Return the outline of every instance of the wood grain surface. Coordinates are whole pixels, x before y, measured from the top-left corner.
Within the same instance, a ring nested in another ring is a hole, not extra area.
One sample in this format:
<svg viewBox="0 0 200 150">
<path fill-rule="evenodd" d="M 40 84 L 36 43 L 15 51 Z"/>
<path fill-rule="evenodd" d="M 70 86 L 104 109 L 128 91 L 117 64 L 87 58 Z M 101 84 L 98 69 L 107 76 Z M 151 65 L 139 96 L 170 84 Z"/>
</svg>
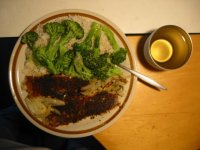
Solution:
<svg viewBox="0 0 200 150">
<path fill-rule="evenodd" d="M 95 135 L 95 136 L 108 150 L 155 150 L 196 150 L 200 149 L 200 34 L 191 34 L 193 45 L 193 51 L 192 56 L 188 63 L 179 69 L 167 71 L 158 71 L 153 69 L 144 60 L 142 53 L 144 43 L 148 35 L 133 35 L 127 36 L 134 51 L 138 71 L 154 79 L 168 88 L 168 91 L 159 91 L 142 83 L 143 82 L 138 81 L 132 103 L 118 121 L 117 121 L 110 127 L 102 132 Z"/>
</svg>

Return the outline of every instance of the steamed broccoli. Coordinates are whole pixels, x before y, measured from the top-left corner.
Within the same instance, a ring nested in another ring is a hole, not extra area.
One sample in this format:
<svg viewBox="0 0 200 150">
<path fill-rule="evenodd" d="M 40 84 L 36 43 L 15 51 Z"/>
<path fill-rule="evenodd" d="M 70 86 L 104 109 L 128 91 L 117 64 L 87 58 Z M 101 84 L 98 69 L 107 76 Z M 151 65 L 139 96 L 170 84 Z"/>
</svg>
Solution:
<svg viewBox="0 0 200 150">
<path fill-rule="evenodd" d="M 83 80 L 90 80 L 93 76 L 93 75 L 90 69 L 89 69 L 84 65 L 82 56 L 81 56 L 80 52 L 76 52 L 76 55 L 73 62 L 76 72 L 78 73 Z"/>
<path fill-rule="evenodd" d="M 74 58 L 72 59 L 70 64 L 69 67 L 64 70 L 64 74 L 74 77 L 80 78 L 84 80 L 89 80 L 93 77 L 93 73 L 92 72 L 84 63 L 83 59 L 85 56 L 84 54 L 92 49 L 93 41 L 93 37 L 98 27 L 99 28 L 100 28 L 99 24 L 93 23 L 91 29 L 85 39 L 80 43 L 75 43 L 73 46 L 73 50 L 69 50 L 72 51 L 74 54 Z M 74 38 L 79 39 L 83 37 L 84 35 L 84 31 L 80 25 L 71 21 L 64 21 L 63 23 L 67 29 L 68 30 L 70 31 L 70 35 L 74 34 L 75 35 L 70 37 L 76 37 Z M 62 42 L 62 39 L 61 40 Z"/>
<path fill-rule="evenodd" d="M 33 49 L 36 41 L 38 40 L 38 34 L 37 33 L 33 31 L 30 31 L 26 33 L 22 36 L 21 41 L 22 43 L 27 44 L 30 49 Z"/>
<path fill-rule="evenodd" d="M 88 43 L 93 43 L 89 49 L 79 49 L 80 52 L 81 50 L 81 54 L 83 57 L 83 61 L 84 63 L 89 69 L 94 70 L 94 69 L 103 67 L 107 62 L 108 56 L 109 55 L 108 53 L 100 54 L 100 50 L 99 45 L 100 47 L 101 30 L 100 25 L 96 23 L 93 23 L 89 32 L 88 35 L 90 35 L 90 42 Z M 96 30 L 95 31 L 95 32 L 92 31 Z M 92 32 L 93 34 L 93 35 L 91 34 Z M 89 39 L 87 38 L 86 38 L 87 40 Z M 80 46 L 82 44 L 81 42 Z"/>
<path fill-rule="evenodd" d="M 72 39 L 75 38 L 75 39 L 79 39 L 83 38 L 84 34 L 84 30 L 83 29 L 80 25 L 80 24 L 74 21 L 69 20 L 66 20 L 62 21 L 62 24 L 65 28 L 66 32 L 62 35 L 59 45 L 60 56 L 64 55 L 64 53 L 65 53 L 67 49 L 66 48 L 67 43 Z"/>
<path fill-rule="evenodd" d="M 92 49 L 93 43 L 93 38 L 95 34 L 99 29 L 100 31 L 100 25 L 95 22 L 94 21 L 91 25 L 91 28 L 88 33 L 86 37 L 83 42 L 79 43 L 75 43 L 73 46 L 74 50 L 78 51 L 82 53 L 84 53 L 84 51 L 87 51 Z"/>
<path fill-rule="evenodd" d="M 57 55 L 57 52 L 59 47 L 59 43 L 58 41 L 61 36 L 65 31 L 65 30 L 64 26 L 57 22 L 51 22 L 44 25 L 44 31 L 48 33 L 50 37 L 47 47 L 46 52 L 47 59 L 49 59 L 49 61 L 54 61 Z"/>
<path fill-rule="evenodd" d="M 65 20 L 61 22 L 63 23 L 59 23 L 55 22 L 49 23 L 44 26 L 45 31 L 50 34 L 50 39 L 49 43 L 50 45 L 48 50 L 47 48 L 47 56 L 49 51 L 51 54 L 49 58 L 50 62 L 53 62 L 55 70 L 51 70 L 53 69 L 51 66 L 50 72 L 55 73 L 53 74 L 63 73 L 67 69 L 74 58 L 74 52 L 67 50 L 66 46 L 69 41 L 74 38 L 79 39 L 81 39 L 84 35 L 84 31 L 83 29 L 77 22 L 69 20 Z M 58 52 L 58 48 L 59 50 L 59 55 Z M 53 45 L 50 44 L 52 43 Z"/>
<path fill-rule="evenodd" d="M 54 73 L 56 73 L 56 70 L 53 63 L 48 59 L 47 58 L 46 51 L 46 47 L 37 47 L 36 48 L 35 43 L 38 39 L 38 34 L 35 32 L 31 31 L 26 33 L 22 36 L 21 42 L 28 45 L 28 47 L 32 50 L 33 54 L 33 57 L 34 61 L 43 66 L 48 66 L 47 69 Z"/>
<path fill-rule="evenodd" d="M 70 40 L 74 39 L 78 40 L 84 37 L 84 31 L 80 24 L 74 21 L 70 20 L 65 20 L 60 23 L 56 22 L 49 22 L 43 26 L 44 31 L 49 35 L 49 40 L 47 45 L 39 46 L 35 47 L 35 43 L 38 39 L 37 33 L 33 32 L 28 32 L 22 36 L 22 43 L 26 43 L 32 50 L 33 58 L 41 65 L 48 69 L 49 73 L 56 74 L 63 74 L 68 75 L 72 77 L 76 77 L 85 80 L 89 80 L 95 77 L 99 79 L 104 80 L 114 75 L 119 75 L 121 72 L 119 68 L 114 64 L 118 64 L 125 60 L 126 56 L 126 50 L 119 47 L 116 41 L 112 32 L 109 28 L 105 26 L 101 26 L 99 23 L 93 22 L 89 31 L 85 38 L 82 42 L 79 41 L 73 44 L 72 50 L 67 49 L 67 45 Z M 104 53 L 100 52 L 100 42 L 102 30 L 102 28 L 110 43 L 113 48 L 113 53 Z"/>
<path fill-rule="evenodd" d="M 38 47 L 33 50 L 32 51 L 33 57 L 37 63 L 43 66 L 44 66 L 48 65 L 46 63 L 46 47 Z"/>
<path fill-rule="evenodd" d="M 53 62 L 48 59 L 46 55 L 46 47 L 37 47 L 39 48 L 35 48 L 32 52 L 34 61 L 38 64 L 43 66 L 47 68 L 50 73 L 57 74 L 57 71 L 55 67 Z"/>
<path fill-rule="evenodd" d="M 49 34 L 49 41 L 47 45 L 48 46 L 42 47 L 38 47 L 33 50 L 33 55 L 35 60 L 41 64 L 43 66 L 47 68 L 50 73 L 57 74 L 58 72 L 55 67 L 55 66 L 54 62 L 57 56 L 57 52 L 59 47 L 58 41 L 62 34 L 65 32 L 65 28 L 59 23 L 55 22 L 51 22 L 46 24 L 43 26 L 44 31 Z"/>
<path fill-rule="evenodd" d="M 81 76 L 76 72 L 75 67 L 73 63 L 73 60 L 72 63 L 67 70 L 64 71 L 64 74 L 70 76 L 70 77 L 74 77 L 81 78 Z"/>
<path fill-rule="evenodd" d="M 98 68 L 93 69 L 92 71 L 94 75 L 95 76 L 99 79 L 102 80 L 106 80 L 106 79 L 115 75 L 120 75 L 121 73 L 121 72 L 120 68 L 119 68 L 113 64 L 109 61 L 111 59 L 107 59 L 107 63 L 103 66 Z"/>
<path fill-rule="evenodd" d="M 106 65 L 108 61 L 109 55 L 108 53 L 101 54 L 97 56 L 96 57 L 93 51 L 86 51 L 83 55 L 82 53 L 84 65 L 85 64 L 89 69 L 94 70 L 100 68 L 101 68 Z"/>
<path fill-rule="evenodd" d="M 67 50 L 66 47 L 67 43 L 73 38 L 79 39 L 83 37 L 84 35 L 84 31 L 82 27 L 76 22 L 69 20 L 65 20 L 61 23 L 55 22 L 50 22 L 46 24 L 43 26 L 44 32 L 48 33 L 49 37 L 48 45 L 41 47 L 32 48 L 35 42 L 38 38 L 38 37 L 37 33 L 33 32 L 29 32 L 24 35 L 23 34 L 22 41 L 23 43 L 27 43 L 29 47 L 31 47 L 33 51 L 33 56 L 36 61 L 37 62 L 43 66 L 47 68 L 50 73 L 55 74 L 63 73 L 69 66 L 74 57 L 74 53 L 71 53 L 73 52 Z"/>
<path fill-rule="evenodd" d="M 100 69 L 105 66 L 107 65 L 107 60 L 109 55 L 108 53 L 102 54 L 100 54 L 100 47 L 99 49 L 100 44 L 101 32 L 101 27 L 99 23 L 93 22 L 91 25 L 91 27 L 84 41 L 80 43 L 75 43 L 73 47 L 75 51 L 80 52 L 80 53 L 82 57 L 83 64 L 89 69 L 91 70 L 92 74 L 96 75 L 100 75 Z M 104 73 L 105 72 L 106 70 L 104 69 Z"/>
<path fill-rule="evenodd" d="M 63 54 L 63 55 L 58 57 L 55 64 L 55 67 L 58 73 L 63 73 L 67 71 L 65 70 L 68 70 L 75 56 L 75 54 L 73 50 L 68 50 L 68 51 Z"/>
<path fill-rule="evenodd" d="M 105 34 L 113 49 L 113 53 L 111 55 L 111 62 L 114 64 L 119 64 L 123 62 L 126 58 L 126 56 L 127 50 L 123 48 L 120 47 L 115 39 L 113 32 L 111 31 L 109 27 L 105 26 L 102 26 L 102 28 Z"/>
<path fill-rule="evenodd" d="M 74 46 L 75 50 L 80 52 L 83 58 L 83 62 L 86 67 L 90 69 L 94 76 L 98 78 L 99 79 L 104 80 L 114 75 L 120 74 L 120 69 L 115 66 L 110 62 L 109 53 L 105 53 L 101 54 L 100 51 L 100 46 L 101 30 L 102 32 L 100 24 L 98 24 L 94 22 L 95 23 L 92 23 L 91 27 L 85 40 L 81 43 L 77 44 Z"/>
<path fill-rule="evenodd" d="M 90 69 L 89 69 L 83 64 L 83 60 L 81 59 L 83 59 L 80 53 L 81 52 L 75 52 L 74 58 L 72 59 L 71 63 L 68 68 L 64 70 L 64 74 L 68 75 L 72 77 L 75 77 L 80 78 L 84 80 L 90 80 L 93 76 L 93 75 Z M 72 50 L 71 50 L 69 51 L 74 51 Z"/>
</svg>

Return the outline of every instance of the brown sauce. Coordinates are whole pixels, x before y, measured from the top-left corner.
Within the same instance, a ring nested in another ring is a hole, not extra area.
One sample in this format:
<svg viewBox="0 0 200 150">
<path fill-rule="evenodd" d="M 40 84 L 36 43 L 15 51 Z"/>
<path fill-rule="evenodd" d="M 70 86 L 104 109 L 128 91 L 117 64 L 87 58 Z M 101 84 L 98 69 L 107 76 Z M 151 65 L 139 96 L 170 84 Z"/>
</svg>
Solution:
<svg viewBox="0 0 200 150">
<path fill-rule="evenodd" d="M 72 78 L 60 75 L 45 75 L 43 76 L 35 76 L 37 77 L 30 76 L 26 76 L 25 83 L 27 92 L 30 94 L 28 95 L 33 97 L 42 96 L 48 96 L 54 98 L 60 99 L 64 99 L 67 97 L 76 96 L 80 95 L 80 88 L 88 84 L 88 81 L 81 80 L 77 78 Z"/>
<path fill-rule="evenodd" d="M 92 117 L 107 112 L 120 104 L 118 103 L 117 99 L 117 95 L 111 94 L 105 91 L 100 91 L 102 92 L 97 93 L 93 96 L 88 96 L 82 95 L 80 91 L 82 87 L 88 85 L 89 83 L 88 81 L 84 81 L 77 78 L 71 78 L 64 76 L 59 75 L 57 76 L 50 75 L 46 75 L 44 76 L 36 77 L 28 76 L 26 77 L 25 82 L 26 89 L 29 94 L 29 97 L 33 97 L 42 96 L 56 98 L 65 101 L 66 105 L 62 106 L 58 106 L 54 108 L 60 111 L 60 115 L 56 114 L 57 113 L 52 113 L 46 118 L 46 122 L 45 123 L 51 126 L 55 127 L 59 125 L 61 125 L 78 122 L 79 121 L 89 116 Z"/>
</svg>

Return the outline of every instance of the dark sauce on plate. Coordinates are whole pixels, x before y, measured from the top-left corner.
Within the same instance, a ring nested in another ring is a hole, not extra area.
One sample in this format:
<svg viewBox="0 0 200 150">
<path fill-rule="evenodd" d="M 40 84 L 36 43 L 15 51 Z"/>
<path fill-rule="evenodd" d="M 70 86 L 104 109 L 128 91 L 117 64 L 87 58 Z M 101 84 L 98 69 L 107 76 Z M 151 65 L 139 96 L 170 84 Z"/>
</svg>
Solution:
<svg viewBox="0 0 200 150">
<path fill-rule="evenodd" d="M 28 92 L 28 96 L 31 101 L 32 96 L 33 97 L 43 96 L 44 97 L 49 97 L 62 100 L 65 102 L 65 106 L 55 106 L 53 107 L 61 113 L 59 114 L 52 112 L 46 118 L 45 124 L 47 124 L 50 126 L 55 127 L 60 125 L 64 125 L 77 122 L 85 118 L 90 116 L 91 118 L 97 115 L 108 112 L 115 107 L 119 105 L 119 103 L 117 99 L 117 95 L 106 92 L 108 91 L 103 91 L 99 92 L 92 96 L 89 96 L 81 94 L 81 88 L 89 84 L 89 82 L 76 78 L 71 78 L 66 76 L 60 75 L 45 75 L 43 76 L 39 76 L 35 77 L 31 76 L 26 76 L 24 84 L 25 84 L 26 90 Z"/>
</svg>

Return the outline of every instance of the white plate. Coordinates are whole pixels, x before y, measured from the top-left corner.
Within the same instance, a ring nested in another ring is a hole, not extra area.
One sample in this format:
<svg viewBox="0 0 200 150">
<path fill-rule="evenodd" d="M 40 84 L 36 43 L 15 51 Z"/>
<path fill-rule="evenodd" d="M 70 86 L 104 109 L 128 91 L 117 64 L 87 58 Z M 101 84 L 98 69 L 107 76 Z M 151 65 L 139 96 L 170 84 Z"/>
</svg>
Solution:
<svg viewBox="0 0 200 150">
<path fill-rule="evenodd" d="M 43 124 L 35 117 L 30 113 L 25 102 L 25 94 L 21 87 L 21 83 L 24 77 L 23 78 L 22 70 L 24 66 L 25 58 L 25 53 L 26 45 L 20 44 L 21 36 L 20 36 L 13 50 L 10 61 L 9 72 L 9 80 L 12 93 L 15 101 L 18 107 L 25 117 L 33 124 L 39 128 L 51 134 L 63 137 L 82 137 L 86 136 L 93 135 L 105 129 L 110 126 L 113 122 L 117 120 L 122 113 L 127 107 L 133 98 L 134 89 L 137 79 L 131 75 L 125 88 L 126 92 L 125 96 L 120 99 L 120 107 L 116 107 L 108 112 L 97 116 L 93 118 L 88 117 L 76 123 L 72 123 L 65 125 L 59 126 L 55 128 L 47 126 Z M 126 62 L 125 60 L 125 65 L 132 69 L 135 68 L 135 61 L 132 52 L 133 52 L 125 36 L 117 26 L 107 19 L 95 13 L 83 10 L 64 10 L 52 13 L 45 16 L 32 23 L 29 27 L 27 27 L 21 35 L 31 30 L 35 30 L 38 25 L 48 22 L 52 20 L 76 15 L 91 19 L 102 24 L 104 24 L 110 27 L 120 42 L 122 46 L 128 49 L 128 56 Z"/>
</svg>

